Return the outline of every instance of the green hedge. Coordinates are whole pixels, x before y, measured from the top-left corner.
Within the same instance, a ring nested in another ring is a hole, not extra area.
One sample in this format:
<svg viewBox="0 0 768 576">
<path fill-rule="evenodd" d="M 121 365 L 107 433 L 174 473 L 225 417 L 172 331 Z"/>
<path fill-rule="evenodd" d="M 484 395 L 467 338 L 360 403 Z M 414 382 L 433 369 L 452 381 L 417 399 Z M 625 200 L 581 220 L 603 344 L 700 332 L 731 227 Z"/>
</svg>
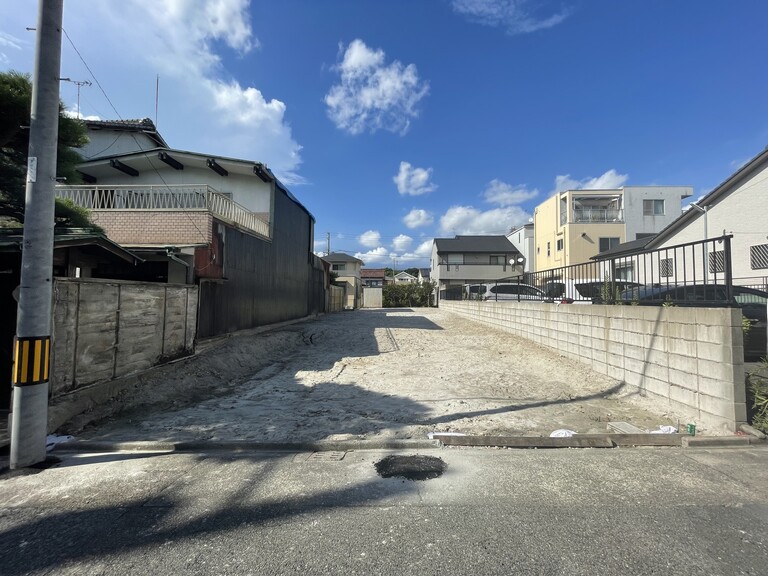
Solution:
<svg viewBox="0 0 768 576">
<path fill-rule="evenodd" d="M 433 294 L 435 287 L 435 282 L 426 282 L 422 283 L 410 283 L 388 284 L 383 287 L 383 307 L 428 307 L 433 306 L 434 299 Z"/>
</svg>

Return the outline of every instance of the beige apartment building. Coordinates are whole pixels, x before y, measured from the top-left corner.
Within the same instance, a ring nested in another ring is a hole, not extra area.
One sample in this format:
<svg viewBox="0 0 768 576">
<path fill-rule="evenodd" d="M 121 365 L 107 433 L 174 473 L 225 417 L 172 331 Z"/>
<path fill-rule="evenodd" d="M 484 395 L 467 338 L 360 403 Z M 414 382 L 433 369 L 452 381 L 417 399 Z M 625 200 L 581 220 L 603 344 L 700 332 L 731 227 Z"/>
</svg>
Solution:
<svg viewBox="0 0 768 576">
<path fill-rule="evenodd" d="M 616 189 L 584 190 L 569 190 L 557 193 L 536 207 L 534 211 L 534 245 L 535 269 L 539 271 L 586 262 L 592 257 L 621 243 L 654 235 L 673 222 L 681 213 L 681 201 L 693 194 L 693 188 L 684 186 L 628 186 Z"/>
</svg>

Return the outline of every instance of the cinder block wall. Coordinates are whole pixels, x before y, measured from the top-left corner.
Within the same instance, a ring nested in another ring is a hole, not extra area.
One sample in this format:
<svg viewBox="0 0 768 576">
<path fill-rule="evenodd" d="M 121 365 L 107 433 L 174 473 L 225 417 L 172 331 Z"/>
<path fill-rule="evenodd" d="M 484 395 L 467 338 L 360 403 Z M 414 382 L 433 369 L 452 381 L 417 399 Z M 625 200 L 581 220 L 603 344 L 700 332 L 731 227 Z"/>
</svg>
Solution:
<svg viewBox="0 0 768 576">
<path fill-rule="evenodd" d="M 733 431 L 746 420 L 745 383 L 741 313 L 739 309 L 588 305 L 559 305 L 540 303 L 506 303 L 442 300 L 439 308 L 528 339 L 590 366 L 594 370 L 637 388 L 641 392 L 664 402 L 675 412 L 705 426 Z"/>
</svg>

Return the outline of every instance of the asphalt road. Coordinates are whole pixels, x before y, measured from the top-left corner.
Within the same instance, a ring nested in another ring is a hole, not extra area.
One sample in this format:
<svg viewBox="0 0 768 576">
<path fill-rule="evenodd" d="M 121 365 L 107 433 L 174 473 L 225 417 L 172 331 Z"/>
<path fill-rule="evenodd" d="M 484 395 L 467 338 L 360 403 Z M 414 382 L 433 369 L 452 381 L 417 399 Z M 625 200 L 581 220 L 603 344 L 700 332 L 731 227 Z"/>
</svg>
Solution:
<svg viewBox="0 0 768 576">
<path fill-rule="evenodd" d="M 768 447 L 723 449 L 568 449 L 554 450 L 436 449 L 417 451 L 421 455 L 441 458 L 447 466 L 441 477 L 422 481 L 379 477 L 374 465 L 388 455 L 413 455 L 417 452 L 354 451 L 344 453 L 234 452 L 180 453 L 55 453 L 62 462 L 36 473 L 28 470 L 0 473 L 0 574 L 110 574 L 355 574 L 420 575 L 438 574 L 687 575 L 768 574 Z"/>
</svg>

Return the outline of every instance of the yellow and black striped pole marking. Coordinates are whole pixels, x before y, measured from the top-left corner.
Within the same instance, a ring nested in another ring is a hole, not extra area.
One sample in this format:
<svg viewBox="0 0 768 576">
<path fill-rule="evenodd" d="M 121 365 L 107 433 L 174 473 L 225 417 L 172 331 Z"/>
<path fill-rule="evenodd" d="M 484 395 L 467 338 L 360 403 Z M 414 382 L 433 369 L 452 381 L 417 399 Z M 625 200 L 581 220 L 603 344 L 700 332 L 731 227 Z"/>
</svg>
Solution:
<svg viewBox="0 0 768 576">
<path fill-rule="evenodd" d="M 33 385 L 47 382 L 49 378 L 50 354 L 50 335 L 41 337 L 15 337 L 14 342 L 14 353 L 13 386 Z"/>
</svg>

